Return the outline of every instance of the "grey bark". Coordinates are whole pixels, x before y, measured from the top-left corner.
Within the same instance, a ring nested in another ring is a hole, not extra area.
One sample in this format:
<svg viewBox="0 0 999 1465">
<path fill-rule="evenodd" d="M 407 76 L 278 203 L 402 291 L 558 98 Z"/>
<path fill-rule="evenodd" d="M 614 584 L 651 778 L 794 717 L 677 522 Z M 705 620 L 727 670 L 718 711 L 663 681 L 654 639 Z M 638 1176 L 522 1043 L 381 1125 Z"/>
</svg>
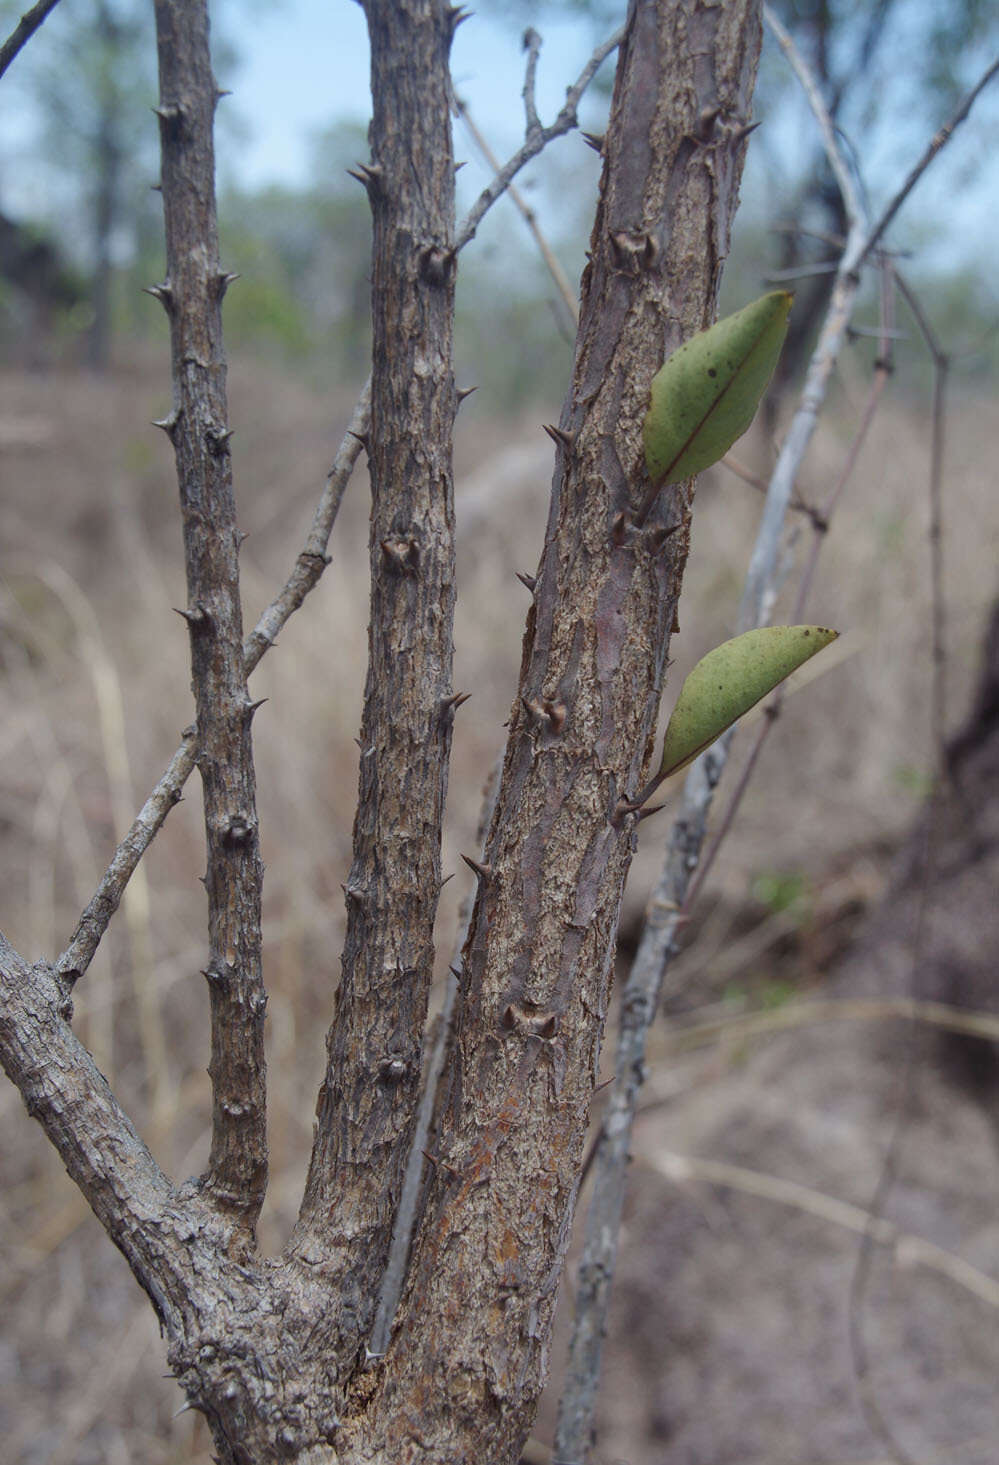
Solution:
<svg viewBox="0 0 999 1465">
<path fill-rule="evenodd" d="M 174 407 L 164 426 L 174 446 L 183 520 L 188 604 L 183 614 L 189 629 L 196 716 L 195 757 L 202 778 L 207 851 L 206 885 L 209 911 L 209 955 L 205 970 L 211 1009 L 212 1148 L 205 1183 L 216 1202 L 239 1215 L 250 1239 L 263 1200 L 267 1167 L 264 1025 L 266 1003 L 261 966 L 260 904 L 263 869 L 260 859 L 251 732 L 253 710 L 246 683 L 238 566 L 239 537 L 232 480 L 220 307 L 229 279 L 220 266 L 215 206 L 212 125 L 218 93 L 211 67 L 207 14 L 200 7 L 161 0 L 156 6 L 160 83 L 160 121 L 167 276 L 159 294 L 170 322 Z"/>
</svg>

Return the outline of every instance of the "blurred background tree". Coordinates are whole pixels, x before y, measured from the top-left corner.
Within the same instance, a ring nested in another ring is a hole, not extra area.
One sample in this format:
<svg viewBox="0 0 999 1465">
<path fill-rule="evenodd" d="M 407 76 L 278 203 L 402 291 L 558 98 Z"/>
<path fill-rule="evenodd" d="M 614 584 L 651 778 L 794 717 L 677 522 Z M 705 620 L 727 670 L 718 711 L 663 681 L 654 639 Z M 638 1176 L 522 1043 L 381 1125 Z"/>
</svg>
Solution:
<svg viewBox="0 0 999 1465">
<path fill-rule="evenodd" d="M 25 292 L 15 261 L 40 246 L 51 258 L 48 283 L 31 282 L 46 306 L 29 334 L 38 357 L 40 333 L 50 358 L 65 353 L 102 371 L 109 363 L 113 334 L 123 346 L 163 332 L 162 319 L 140 292 L 162 272 L 153 118 L 155 56 L 149 15 L 141 0 L 87 0 L 79 6 L 57 8 L 4 83 L 17 105 L 0 127 L 0 212 L 22 247 L 1 249 L 3 344 L 24 336 Z M 362 192 L 345 174 L 367 152 L 363 121 L 346 113 L 344 97 L 330 95 L 329 122 L 301 144 L 301 156 L 264 179 L 241 168 L 242 154 L 275 120 L 237 91 L 220 109 L 221 226 L 229 264 L 243 279 L 226 304 L 230 348 L 269 357 L 310 377 L 319 370 L 352 380 L 366 353 L 368 212 Z M 999 36 L 999 10 L 982 0 L 958 0 L 945 14 L 911 0 L 779 0 L 775 8 L 806 55 L 839 128 L 854 152 L 858 174 L 876 198 L 880 180 L 896 176 L 914 142 L 913 119 L 943 118 Z M 798 370 L 827 297 L 829 273 L 806 274 L 833 261 L 843 228 L 841 204 L 804 101 L 773 41 L 766 45 L 755 111 L 762 124 L 752 141 L 733 259 L 726 274 L 726 309 L 755 292 L 767 272 L 791 271 L 797 300 L 777 394 Z M 563 374 L 570 351 L 558 300 L 523 223 L 508 201 L 488 220 L 461 280 L 457 336 L 459 369 L 507 411 Z M 932 273 L 936 309 L 967 369 L 991 370 L 995 364 L 999 296 L 982 266 L 992 154 L 982 144 L 997 102 L 986 95 L 964 141 L 959 208 L 926 192 L 900 238 L 920 245 L 920 271 Z M 547 152 L 527 173 L 523 186 L 572 282 L 582 269 L 599 162 L 577 137 Z M 587 44 L 618 24 L 622 6 L 609 0 L 551 0 L 544 5 L 483 0 L 479 16 L 513 48 L 528 23 L 554 36 L 541 66 L 561 67 L 560 38 L 576 29 Z M 240 61 L 260 45 L 255 6 L 232 0 L 215 20 L 224 42 L 217 66 L 222 86 L 235 85 Z M 455 82 L 475 117 L 492 63 L 486 36 Z M 455 121 L 466 203 L 487 175 L 472 137 Z M 586 104 L 583 126 L 600 132 L 610 69 Z M 516 145 L 520 106 L 510 92 L 508 137 L 493 137 L 501 153 Z M 308 0 L 288 0 L 279 11 L 296 32 Z M 15 23 L 19 0 L 2 0 L 0 22 Z"/>
</svg>

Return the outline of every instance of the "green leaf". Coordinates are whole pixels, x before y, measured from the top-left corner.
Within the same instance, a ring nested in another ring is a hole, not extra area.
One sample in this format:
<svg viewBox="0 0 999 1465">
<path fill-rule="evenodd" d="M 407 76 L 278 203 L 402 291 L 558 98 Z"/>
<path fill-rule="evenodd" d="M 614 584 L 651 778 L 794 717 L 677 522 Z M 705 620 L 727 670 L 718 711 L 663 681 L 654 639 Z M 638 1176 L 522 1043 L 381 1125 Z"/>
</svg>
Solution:
<svg viewBox="0 0 999 1465">
<path fill-rule="evenodd" d="M 648 473 L 658 489 L 689 477 L 718 461 L 749 427 L 778 360 L 784 340 L 792 297 L 784 291 L 770 293 L 691 338 L 668 358 L 652 382 L 650 407 L 642 427 Z"/>
<path fill-rule="evenodd" d="M 806 661 L 838 637 L 837 631 L 815 626 L 780 626 L 754 629 L 723 643 L 700 660 L 686 678 L 666 730 L 659 778 L 667 777 L 686 766 L 742 716 Z"/>
</svg>

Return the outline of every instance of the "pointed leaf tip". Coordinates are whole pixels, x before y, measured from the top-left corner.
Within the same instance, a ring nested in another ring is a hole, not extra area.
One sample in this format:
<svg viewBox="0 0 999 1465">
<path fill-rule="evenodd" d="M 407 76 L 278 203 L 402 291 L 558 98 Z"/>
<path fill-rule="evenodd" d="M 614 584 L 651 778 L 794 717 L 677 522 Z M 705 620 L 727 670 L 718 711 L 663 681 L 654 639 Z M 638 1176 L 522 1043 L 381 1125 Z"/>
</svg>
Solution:
<svg viewBox="0 0 999 1465">
<path fill-rule="evenodd" d="M 750 425 L 775 368 L 784 341 L 792 296 L 784 290 L 770 293 L 692 337 L 669 357 L 652 381 L 650 406 L 642 429 L 648 473 L 658 489 L 692 476 L 718 461 Z"/>
<path fill-rule="evenodd" d="M 684 768 L 758 702 L 809 659 L 838 637 L 838 631 L 816 626 L 781 626 L 753 629 L 722 644 L 697 663 L 684 682 L 666 731 L 659 777 L 666 777 Z"/>
</svg>

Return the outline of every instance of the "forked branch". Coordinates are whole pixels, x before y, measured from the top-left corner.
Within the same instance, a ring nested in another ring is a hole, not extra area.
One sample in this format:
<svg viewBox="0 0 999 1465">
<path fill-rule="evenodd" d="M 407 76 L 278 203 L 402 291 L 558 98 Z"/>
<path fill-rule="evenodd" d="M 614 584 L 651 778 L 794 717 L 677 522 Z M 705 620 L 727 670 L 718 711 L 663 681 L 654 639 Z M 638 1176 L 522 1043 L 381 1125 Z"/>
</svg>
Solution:
<svg viewBox="0 0 999 1465">
<path fill-rule="evenodd" d="M 78 924 L 70 943 L 56 963 L 59 971 L 75 981 L 86 971 L 136 866 L 181 795 L 181 791 L 194 766 L 193 745 L 186 742 L 179 747 L 112 859 Z M 328 543 L 339 506 L 370 425 L 369 382 L 362 392 L 340 446 L 316 510 L 310 534 L 285 585 L 263 613 L 245 645 L 247 675 L 254 669 L 292 613 L 299 607 L 328 564 Z M 476 205 L 474 228 L 462 232 L 453 245 L 456 253 L 474 237 L 475 229 L 495 202 L 503 196 L 521 168 L 551 141 L 574 128 L 579 101 L 603 62 L 620 42 L 621 30 L 597 48 L 570 90 L 566 105 L 534 149 L 521 149 L 497 174 Z"/>
</svg>

